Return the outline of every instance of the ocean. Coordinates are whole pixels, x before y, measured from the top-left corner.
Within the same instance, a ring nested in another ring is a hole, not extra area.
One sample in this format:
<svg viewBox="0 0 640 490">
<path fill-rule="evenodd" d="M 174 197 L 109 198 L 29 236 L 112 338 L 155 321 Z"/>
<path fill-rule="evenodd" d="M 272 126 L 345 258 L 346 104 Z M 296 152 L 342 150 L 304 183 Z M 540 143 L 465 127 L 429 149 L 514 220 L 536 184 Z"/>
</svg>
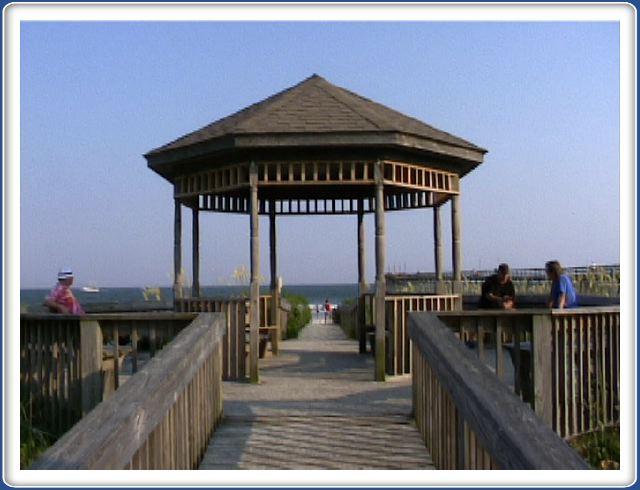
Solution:
<svg viewBox="0 0 640 490">
<path fill-rule="evenodd" d="M 160 288 L 160 301 L 155 299 L 146 301 L 143 294 L 144 288 L 101 287 L 98 292 L 84 292 L 81 287 L 72 286 L 72 290 L 79 301 L 88 312 L 104 310 L 114 310 L 139 306 L 159 308 L 172 308 L 172 288 Z M 317 285 L 288 285 L 283 288 L 285 293 L 299 294 L 307 298 L 310 305 L 323 304 L 326 300 L 335 305 L 339 305 L 346 300 L 357 297 L 358 284 L 319 284 Z M 47 310 L 41 305 L 51 289 L 21 289 L 20 294 L 21 311 L 36 312 L 43 312 Z M 201 296 L 208 297 L 236 297 L 249 294 L 249 286 L 201 286 Z M 264 285 L 261 289 L 261 294 L 269 294 L 269 288 Z M 187 297 L 189 293 L 188 287 L 186 293 Z"/>
</svg>

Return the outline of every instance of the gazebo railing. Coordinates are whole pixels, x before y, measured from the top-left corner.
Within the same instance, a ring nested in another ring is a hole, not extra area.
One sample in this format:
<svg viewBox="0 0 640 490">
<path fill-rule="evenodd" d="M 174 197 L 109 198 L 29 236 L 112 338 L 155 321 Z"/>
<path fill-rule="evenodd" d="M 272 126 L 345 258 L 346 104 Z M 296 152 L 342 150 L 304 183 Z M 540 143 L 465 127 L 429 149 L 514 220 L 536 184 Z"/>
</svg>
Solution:
<svg viewBox="0 0 640 490">
<path fill-rule="evenodd" d="M 415 311 L 452 311 L 461 309 L 461 296 L 452 294 L 448 295 L 386 295 L 385 300 L 385 342 L 386 348 L 385 359 L 386 375 L 399 375 L 411 373 L 411 355 L 410 340 L 408 330 L 408 313 Z M 360 303 L 364 311 L 359 315 L 360 319 L 364 319 L 364 327 L 359 330 L 361 346 L 366 342 L 366 337 L 374 338 L 375 300 L 375 294 L 367 293 L 362 296 Z"/>
<path fill-rule="evenodd" d="M 246 360 L 245 327 L 249 324 L 248 313 L 248 301 L 243 298 L 234 299 L 214 298 L 205 298 L 201 297 L 178 299 L 174 302 L 176 311 L 193 313 L 210 312 L 220 312 L 225 314 L 225 332 L 223 340 L 223 378 L 227 380 L 244 379 L 246 372 Z"/>
</svg>

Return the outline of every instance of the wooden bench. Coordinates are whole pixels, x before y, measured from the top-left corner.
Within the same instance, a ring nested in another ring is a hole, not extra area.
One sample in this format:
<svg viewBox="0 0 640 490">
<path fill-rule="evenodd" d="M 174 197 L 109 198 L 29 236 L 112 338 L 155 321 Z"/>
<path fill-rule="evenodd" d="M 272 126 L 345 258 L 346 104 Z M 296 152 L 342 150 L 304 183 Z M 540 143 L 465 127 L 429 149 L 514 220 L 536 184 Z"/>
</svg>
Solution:
<svg viewBox="0 0 640 490">
<path fill-rule="evenodd" d="M 107 399 L 114 393 L 118 386 L 120 379 L 116 380 L 122 370 L 124 363 L 126 357 L 132 352 L 132 346 L 118 346 L 118 368 L 116 373 L 114 358 L 114 353 L 115 349 L 113 345 L 104 345 L 102 353 L 102 365 L 103 387 L 103 400 Z"/>
<path fill-rule="evenodd" d="M 259 353 L 259 358 L 264 358 L 266 350 L 266 344 L 269 340 L 271 343 L 271 350 L 274 356 L 279 354 L 279 326 L 261 326 L 259 329 L 260 344 Z M 250 327 L 247 325 L 245 329 L 246 336 L 245 337 L 247 345 L 249 344 Z"/>
<path fill-rule="evenodd" d="M 368 341 L 370 347 L 370 351 L 374 356 L 375 354 L 375 346 L 376 342 L 375 335 L 375 325 L 365 325 L 365 334 L 367 341 L 365 341 L 365 352 L 366 350 L 366 342 Z"/>
</svg>

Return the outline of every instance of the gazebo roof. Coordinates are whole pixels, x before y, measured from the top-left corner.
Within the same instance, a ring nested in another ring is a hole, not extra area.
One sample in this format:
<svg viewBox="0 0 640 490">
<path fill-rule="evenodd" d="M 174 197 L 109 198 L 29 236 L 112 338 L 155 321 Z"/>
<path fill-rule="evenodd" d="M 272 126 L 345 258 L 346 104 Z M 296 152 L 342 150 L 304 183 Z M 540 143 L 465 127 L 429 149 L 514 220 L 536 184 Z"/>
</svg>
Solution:
<svg viewBox="0 0 640 490">
<path fill-rule="evenodd" d="M 386 148 L 424 153 L 431 157 L 442 157 L 458 168 L 461 176 L 482 162 L 486 150 L 467 141 L 333 84 L 315 74 L 296 85 L 151 151 L 145 155 L 150 167 L 169 179 L 178 172 L 175 166 L 205 159 L 210 163 L 233 161 L 233 153 L 265 156 L 271 149 L 280 152 L 289 149 L 299 152 L 308 149 L 357 149 Z"/>
</svg>

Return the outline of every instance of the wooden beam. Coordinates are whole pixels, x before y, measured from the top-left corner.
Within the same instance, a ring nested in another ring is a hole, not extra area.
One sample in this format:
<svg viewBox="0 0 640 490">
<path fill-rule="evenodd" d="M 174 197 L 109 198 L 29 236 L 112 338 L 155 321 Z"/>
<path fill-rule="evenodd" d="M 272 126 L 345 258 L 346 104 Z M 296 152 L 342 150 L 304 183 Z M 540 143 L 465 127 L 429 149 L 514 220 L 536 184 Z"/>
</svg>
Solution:
<svg viewBox="0 0 640 490">
<path fill-rule="evenodd" d="M 357 219 L 358 261 L 358 300 L 357 323 L 357 329 L 359 337 L 359 353 L 366 353 L 366 333 L 365 316 L 363 296 L 367 291 L 366 276 L 366 248 L 365 244 L 366 238 L 366 233 L 364 219 L 364 201 L 358 198 L 357 205 Z"/>
<path fill-rule="evenodd" d="M 182 228 L 181 205 L 180 201 L 178 199 L 174 199 L 174 300 L 183 298 L 183 294 L 181 281 L 182 257 Z"/>
<path fill-rule="evenodd" d="M 375 335 L 376 342 L 375 363 L 375 381 L 385 381 L 385 298 L 386 294 L 385 271 L 385 250 L 386 252 L 384 217 L 384 190 L 383 179 L 382 164 L 379 160 L 374 167 L 374 175 L 376 184 L 375 189 L 375 200 L 376 204 L 375 215 L 375 234 L 376 264 L 376 291 L 375 304 L 376 308 Z"/>
<path fill-rule="evenodd" d="M 196 205 L 192 210 L 192 297 L 200 297 L 200 284 L 199 277 L 200 263 L 199 252 L 200 248 L 199 229 L 199 210 Z"/>
<path fill-rule="evenodd" d="M 102 359 L 103 355 L 102 350 L 102 344 L 103 340 L 102 333 L 99 323 L 95 320 L 81 320 L 80 325 L 80 364 L 81 408 L 83 416 L 87 414 L 102 401 Z"/>
<path fill-rule="evenodd" d="M 258 348 L 260 319 L 259 300 L 259 274 L 260 266 L 259 259 L 260 257 L 258 201 L 258 175 L 256 163 L 252 162 L 250 168 L 250 274 L 251 278 L 250 287 L 250 348 L 249 357 L 250 379 L 252 383 L 259 383 L 258 356 Z"/>
<path fill-rule="evenodd" d="M 270 277 L 271 299 L 271 318 L 268 324 L 278 326 L 280 325 L 279 302 L 279 293 L 277 273 L 277 236 L 276 219 L 275 200 L 271 200 L 269 204 L 270 243 Z M 281 332 L 277 332 L 275 336 L 278 337 Z M 272 350 L 274 345 L 278 345 L 272 342 Z"/>
<path fill-rule="evenodd" d="M 552 332 L 553 328 L 552 320 L 550 315 L 546 314 L 542 315 L 535 315 L 532 319 L 532 331 L 533 351 L 531 360 L 532 364 L 534 397 L 534 409 L 537 415 L 551 427 L 553 426 L 553 390 L 549 388 L 553 385 L 553 364 L 552 360 L 553 350 Z"/>
<path fill-rule="evenodd" d="M 442 293 L 442 286 L 441 281 L 443 280 L 444 266 L 444 246 L 442 236 L 442 225 L 440 211 L 440 207 L 436 205 L 433 209 L 434 256 L 435 260 L 435 271 L 437 283 L 435 292 L 438 294 Z"/>
<path fill-rule="evenodd" d="M 452 232 L 452 260 L 454 284 L 454 293 L 458 294 L 460 293 L 462 277 L 462 256 L 461 233 L 461 220 L 460 199 L 459 195 L 453 195 L 451 198 L 451 210 Z"/>
</svg>

